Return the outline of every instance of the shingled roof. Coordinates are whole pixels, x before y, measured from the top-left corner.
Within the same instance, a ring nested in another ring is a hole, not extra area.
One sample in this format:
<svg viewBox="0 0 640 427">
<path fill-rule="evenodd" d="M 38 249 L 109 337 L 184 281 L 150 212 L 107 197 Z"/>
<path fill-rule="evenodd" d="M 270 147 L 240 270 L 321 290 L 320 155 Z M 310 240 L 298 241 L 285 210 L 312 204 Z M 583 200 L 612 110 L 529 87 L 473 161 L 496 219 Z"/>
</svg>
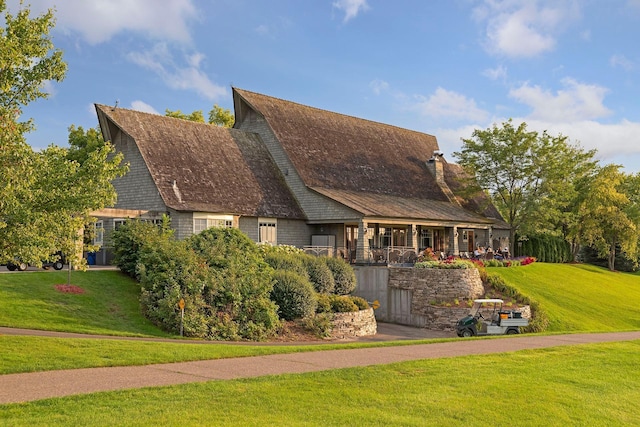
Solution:
<svg viewBox="0 0 640 427">
<path fill-rule="evenodd" d="M 305 219 L 304 214 L 286 185 L 283 178 L 258 135 L 246 132 L 152 114 L 100 105 L 96 105 L 98 115 L 102 115 L 134 140 L 167 207 L 182 211 L 196 211 L 296 219 Z"/>
<path fill-rule="evenodd" d="M 492 204 L 488 206 L 480 200 L 460 200 L 461 205 L 451 202 L 439 186 L 433 174 L 427 169 L 426 164 L 439 149 L 436 138 L 432 135 L 319 109 L 241 89 L 234 88 L 237 116 L 239 99 L 264 117 L 307 187 L 356 210 L 367 216 L 463 221 L 479 223 L 500 222 L 501 218 Z M 444 163 L 444 181 L 451 187 L 457 188 L 456 178 L 462 172 L 458 165 Z M 498 220 L 490 222 L 487 217 Z"/>
<path fill-rule="evenodd" d="M 307 106 L 240 89 L 234 87 L 234 96 L 240 96 L 251 108 L 263 115 L 307 187 L 377 194 L 383 194 L 409 198 L 420 198 L 447 202 L 447 199 L 424 164 L 439 148 L 435 136 Z"/>
</svg>

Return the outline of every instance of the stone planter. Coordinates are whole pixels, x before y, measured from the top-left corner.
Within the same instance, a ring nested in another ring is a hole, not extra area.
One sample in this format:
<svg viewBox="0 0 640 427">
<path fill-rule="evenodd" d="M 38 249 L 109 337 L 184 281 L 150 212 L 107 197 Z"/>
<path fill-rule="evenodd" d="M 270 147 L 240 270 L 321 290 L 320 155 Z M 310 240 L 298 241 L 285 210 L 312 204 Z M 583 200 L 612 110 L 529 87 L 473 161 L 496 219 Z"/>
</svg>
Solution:
<svg viewBox="0 0 640 427">
<path fill-rule="evenodd" d="M 373 308 L 368 308 L 368 309 L 355 312 L 338 313 L 334 313 L 332 321 L 332 330 L 329 339 L 345 339 L 364 336 L 374 336 L 377 332 L 377 325 L 374 314 Z"/>
</svg>

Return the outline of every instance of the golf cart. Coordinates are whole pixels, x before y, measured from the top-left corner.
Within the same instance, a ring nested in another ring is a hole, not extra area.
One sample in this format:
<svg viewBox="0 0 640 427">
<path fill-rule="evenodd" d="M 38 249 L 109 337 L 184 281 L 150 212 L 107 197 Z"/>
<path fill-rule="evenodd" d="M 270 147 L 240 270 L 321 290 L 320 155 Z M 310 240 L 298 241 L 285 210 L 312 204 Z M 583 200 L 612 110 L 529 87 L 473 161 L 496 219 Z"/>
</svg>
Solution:
<svg viewBox="0 0 640 427">
<path fill-rule="evenodd" d="M 499 299 L 476 299 L 469 315 L 459 320 L 456 326 L 456 332 L 459 337 L 466 337 L 488 335 L 520 334 L 520 327 L 528 326 L 528 319 L 522 317 L 522 313 L 518 311 L 506 310 L 502 310 L 503 300 Z"/>
</svg>

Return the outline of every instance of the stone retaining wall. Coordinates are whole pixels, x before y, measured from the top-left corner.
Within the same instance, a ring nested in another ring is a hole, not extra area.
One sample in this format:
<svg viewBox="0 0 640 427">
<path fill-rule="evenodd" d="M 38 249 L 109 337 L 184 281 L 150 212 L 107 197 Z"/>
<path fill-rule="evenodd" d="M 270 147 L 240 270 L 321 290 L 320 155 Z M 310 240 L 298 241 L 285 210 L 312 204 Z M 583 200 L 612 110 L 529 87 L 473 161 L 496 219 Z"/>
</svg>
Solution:
<svg viewBox="0 0 640 427">
<path fill-rule="evenodd" d="M 478 270 L 474 268 L 470 269 L 434 269 L 412 268 L 390 268 L 388 287 L 393 288 L 413 290 L 414 298 L 422 303 L 437 303 L 451 301 L 455 299 L 475 299 L 484 295 L 484 288 Z M 415 307 L 418 312 L 421 307 Z"/>
<path fill-rule="evenodd" d="M 374 336 L 377 332 L 377 325 L 373 308 L 368 309 L 355 312 L 335 313 L 332 322 L 332 329 L 330 337 L 332 339 L 343 339 L 364 336 Z"/>
<path fill-rule="evenodd" d="M 391 267 L 358 267 L 355 269 L 358 282 L 355 294 L 371 301 L 378 300 L 380 305 L 375 314 L 377 321 L 402 324 L 437 330 L 455 330 L 456 321 L 470 313 L 470 306 L 448 307 L 444 304 L 453 304 L 456 299 L 463 304 L 467 301 L 484 297 L 484 289 L 478 269 L 426 269 Z M 512 308 L 523 312 L 523 317 L 531 318 L 530 307 Z"/>
</svg>

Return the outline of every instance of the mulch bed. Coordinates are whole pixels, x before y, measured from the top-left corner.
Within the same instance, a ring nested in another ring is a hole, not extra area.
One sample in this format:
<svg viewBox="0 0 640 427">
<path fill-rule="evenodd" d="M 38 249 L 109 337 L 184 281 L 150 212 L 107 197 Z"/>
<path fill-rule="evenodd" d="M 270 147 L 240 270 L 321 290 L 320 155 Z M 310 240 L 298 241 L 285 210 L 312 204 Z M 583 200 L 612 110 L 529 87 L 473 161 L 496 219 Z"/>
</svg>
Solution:
<svg viewBox="0 0 640 427">
<path fill-rule="evenodd" d="M 64 293 L 78 294 L 82 294 L 86 292 L 85 291 L 84 289 L 80 287 L 75 285 L 59 284 L 54 286 L 57 291 Z"/>
</svg>

